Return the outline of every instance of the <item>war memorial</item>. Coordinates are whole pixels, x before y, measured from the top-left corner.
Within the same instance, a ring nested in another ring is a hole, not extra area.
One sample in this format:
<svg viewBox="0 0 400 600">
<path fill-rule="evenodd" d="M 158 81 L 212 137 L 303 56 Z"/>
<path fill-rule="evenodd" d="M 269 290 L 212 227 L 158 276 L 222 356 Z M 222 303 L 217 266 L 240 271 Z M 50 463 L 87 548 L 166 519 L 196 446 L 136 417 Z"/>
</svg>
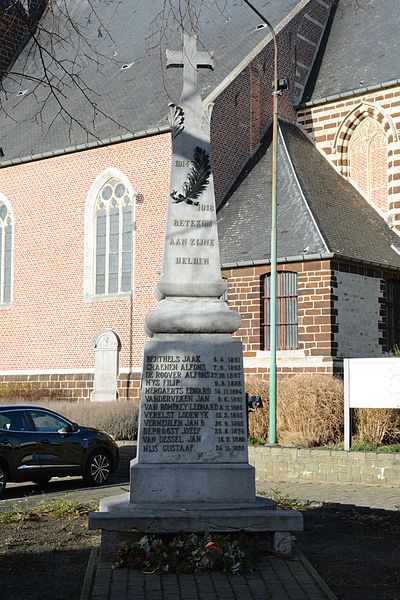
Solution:
<svg viewBox="0 0 400 600">
<path fill-rule="evenodd" d="M 199 532 L 203 531 L 226 532 L 240 531 L 263 532 L 271 538 L 271 547 L 283 554 L 291 553 L 291 532 L 302 528 L 302 515 L 297 511 L 277 510 L 274 501 L 256 496 L 254 469 L 248 462 L 245 393 L 241 341 L 231 335 L 240 327 L 241 317 L 230 309 L 222 298 L 226 285 L 221 275 L 210 144 L 210 124 L 212 105 L 204 106 L 197 88 L 197 70 L 214 67 L 210 54 L 198 50 L 195 36 L 183 35 L 183 51 L 167 51 L 167 68 L 181 68 L 183 72 L 183 89 L 179 105 L 170 104 L 170 121 L 172 136 L 172 161 L 163 268 L 156 292 L 159 303 L 146 317 L 145 329 L 151 339 L 145 343 L 141 387 L 137 457 L 130 464 L 130 493 L 101 500 L 99 510 L 89 516 L 90 529 L 102 529 L 102 558 L 113 557 L 121 542 L 145 533 Z"/>
</svg>

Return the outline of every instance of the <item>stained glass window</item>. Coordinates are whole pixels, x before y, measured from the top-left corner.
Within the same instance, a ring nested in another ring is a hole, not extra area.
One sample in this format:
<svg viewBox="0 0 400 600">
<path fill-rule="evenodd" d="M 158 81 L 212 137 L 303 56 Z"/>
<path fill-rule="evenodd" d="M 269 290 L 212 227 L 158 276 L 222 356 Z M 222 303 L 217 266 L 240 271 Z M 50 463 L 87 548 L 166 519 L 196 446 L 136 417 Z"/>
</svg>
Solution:
<svg viewBox="0 0 400 600">
<path fill-rule="evenodd" d="M 8 304 L 11 300 L 12 259 L 12 219 L 10 211 L 6 205 L 0 200 L 0 304 Z"/>
<path fill-rule="evenodd" d="M 132 287 L 133 226 L 133 201 L 124 184 L 116 178 L 112 178 L 103 185 L 97 196 L 95 206 L 95 245 L 94 249 L 95 257 L 95 295 L 112 294 L 117 294 L 131 291 Z"/>
</svg>

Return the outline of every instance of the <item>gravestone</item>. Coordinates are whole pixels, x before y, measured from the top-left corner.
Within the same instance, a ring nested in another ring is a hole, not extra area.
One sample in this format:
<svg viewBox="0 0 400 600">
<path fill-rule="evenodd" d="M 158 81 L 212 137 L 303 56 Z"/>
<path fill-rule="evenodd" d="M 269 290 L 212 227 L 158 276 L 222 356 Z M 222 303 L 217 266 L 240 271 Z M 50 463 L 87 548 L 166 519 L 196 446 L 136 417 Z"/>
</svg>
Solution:
<svg viewBox="0 0 400 600">
<path fill-rule="evenodd" d="M 94 344 L 95 352 L 95 364 L 94 387 L 91 396 L 91 401 L 101 402 L 102 401 L 114 401 L 118 398 L 117 388 L 118 362 L 120 346 L 120 342 L 117 335 L 111 330 L 101 330 L 97 336 Z"/>
<path fill-rule="evenodd" d="M 203 106 L 196 84 L 198 68 L 212 68 L 212 59 L 208 53 L 198 51 L 195 37 L 184 34 L 183 52 L 167 52 L 167 67 L 183 68 L 183 90 L 179 106 L 171 104 L 172 157 L 170 189 L 162 275 L 157 285 L 158 306 L 146 316 L 145 328 L 152 339 L 145 344 L 142 375 L 137 457 L 131 464 L 130 494 L 100 501 L 100 513 L 91 514 L 89 526 L 101 528 L 103 554 L 113 553 L 118 542 L 132 532 L 225 531 L 249 530 L 278 532 L 276 539 L 282 548 L 290 546 L 290 530 L 302 528 L 302 516 L 295 511 L 276 511 L 273 501 L 256 497 L 254 468 L 248 464 L 245 396 L 241 342 L 230 335 L 239 328 L 241 320 L 238 314 L 230 310 L 222 297 L 226 285 L 221 275 L 210 145 L 210 124 L 212 105 Z"/>
</svg>

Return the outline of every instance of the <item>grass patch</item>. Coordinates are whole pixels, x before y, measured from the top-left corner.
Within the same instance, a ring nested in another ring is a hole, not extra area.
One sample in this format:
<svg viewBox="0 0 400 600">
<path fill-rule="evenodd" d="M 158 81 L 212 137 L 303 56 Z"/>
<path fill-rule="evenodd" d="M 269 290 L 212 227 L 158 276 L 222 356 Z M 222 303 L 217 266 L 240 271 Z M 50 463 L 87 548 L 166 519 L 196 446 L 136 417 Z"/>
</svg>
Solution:
<svg viewBox="0 0 400 600">
<path fill-rule="evenodd" d="M 395 453 L 400 452 L 400 444 L 395 444 L 383 445 L 371 443 L 365 443 L 362 442 L 358 443 L 352 443 L 351 451 L 371 452 L 384 453 Z"/>
<path fill-rule="evenodd" d="M 15 508 L 8 511 L 0 512 L 0 524 L 27 522 L 28 521 L 35 521 L 39 518 L 46 516 L 50 516 L 56 518 L 73 517 L 75 518 L 88 516 L 89 512 L 98 510 L 98 501 L 95 500 L 89 503 L 84 503 L 67 499 L 64 497 L 56 500 L 46 501 L 42 501 L 37 505 L 29 509 L 21 508 Z"/>
<path fill-rule="evenodd" d="M 307 507 L 307 503 L 296 498 L 293 498 L 280 492 L 280 491 L 275 489 L 271 489 L 266 491 L 257 492 L 258 495 L 265 497 L 272 500 L 276 502 L 278 509 L 283 510 L 305 510 Z"/>
</svg>

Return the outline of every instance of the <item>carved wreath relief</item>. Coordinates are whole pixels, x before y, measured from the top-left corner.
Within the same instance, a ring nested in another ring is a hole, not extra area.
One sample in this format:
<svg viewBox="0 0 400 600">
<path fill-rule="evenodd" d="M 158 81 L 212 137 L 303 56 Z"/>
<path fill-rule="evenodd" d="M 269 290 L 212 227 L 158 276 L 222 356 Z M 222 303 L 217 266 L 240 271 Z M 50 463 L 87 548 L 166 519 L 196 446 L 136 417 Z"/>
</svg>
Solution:
<svg viewBox="0 0 400 600">
<path fill-rule="evenodd" d="M 210 159 L 209 155 L 204 149 L 197 145 L 194 150 L 191 168 L 183 185 L 183 193 L 181 194 L 174 190 L 170 194 L 175 203 L 185 202 L 190 205 L 198 206 L 199 202 L 195 200 L 202 194 L 208 185 L 211 172 Z"/>
</svg>

